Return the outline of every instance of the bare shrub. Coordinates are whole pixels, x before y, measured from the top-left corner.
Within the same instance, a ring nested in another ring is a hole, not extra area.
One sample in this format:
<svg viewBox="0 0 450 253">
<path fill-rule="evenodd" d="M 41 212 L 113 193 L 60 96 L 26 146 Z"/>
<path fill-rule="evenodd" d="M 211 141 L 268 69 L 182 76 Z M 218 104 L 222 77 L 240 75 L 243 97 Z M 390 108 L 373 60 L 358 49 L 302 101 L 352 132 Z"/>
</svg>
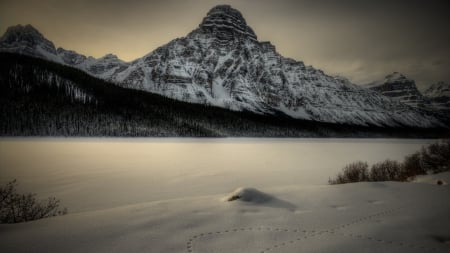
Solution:
<svg viewBox="0 0 450 253">
<path fill-rule="evenodd" d="M 343 168 L 341 172 L 337 175 L 335 179 L 329 179 L 329 184 L 342 184 L 356 182 L 367 181 L 369 180 L 368 165 L 366 162 L 358 161 L 347 165 Z"/>
<path fill-rule="evenodd" d="M 450 171 L 450 140 L 445 140 L 432 144 L 426 147 L 423 147 L 421 151 L 405 157 L 403 164 L 396 161 L 388 160 L 373 165 L 369 174 L 367 162 L 355 162 L 344 167 L 342 171 L 337 175 L 335 179 L 329 179 L 329 184 L 340 184 L 365 181 L 406 181 L 418 175 L 423 175 L 428 173 L 426 172 L 438 173 L 446 171 Z"/>
<path fill-rule="evenodd" d="M 40 202 L 36 200 L 36 195 L 31 193 L 23 194 L 17 193 L 17 181 L 13 180 L 2 187 L 0 187 L 0 223 L 16 223 L 29 221 L 44 218 L 67 214 L 67 208 L 60 208 L 60 201 L 53 197 L 49 198 L 45 201 Z"/>
<path fill-rule="evenodd" d="M 450 170 L 450 140 L 446 140 L 436 143 L 432 144 L 427 147 L 422 148 L 421 153 L 423 166 L 425 170 L 430 171 L 434 173 L 445 172 Z"/>
<path fill-rule="evenodd" d="M 400 181 L 401 177 L 401 171 L 402 169 L 401 164 L 396 161 L 389 160 L 385 160 L 385 161 L 372 165 L 369 176 L 371 182 L 372 181 Z"/>
<path fill-rule="evenodd" d="M 401 181 L 405 181 L 409 179 L 411 179 L 418 175 L 425 175 L 426 171 L 423 166 L 422 157 L 420 153 L 421 152 L 416 152 L 416 153 L 406 156 L 404 160 L 402 165 L 402 169 L 400 179 Z"/>
</svg>

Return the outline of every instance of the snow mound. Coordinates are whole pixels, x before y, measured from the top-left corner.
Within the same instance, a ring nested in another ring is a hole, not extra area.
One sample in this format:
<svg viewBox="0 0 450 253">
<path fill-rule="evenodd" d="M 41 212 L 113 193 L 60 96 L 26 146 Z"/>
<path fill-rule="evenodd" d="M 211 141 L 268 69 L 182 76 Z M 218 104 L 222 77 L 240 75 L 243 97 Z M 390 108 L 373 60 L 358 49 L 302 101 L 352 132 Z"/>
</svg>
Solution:
<svg viewBox="0 0 450 253">
<path fill-rule="evenodd" d="M 450 172 L 442 172 L 442 173 L 426 175 L 418 176 L 411 182 L 417 183 L 421 183 L 437 185 L 448 185 L 448 182 L 450 182 Z"/>
<path fill-rule="evenodd" d="M 275 198 L 271 196 L 256 189 L 252 188 L 246 188 L 240 187 L 224 198 L 225 201 L 233 201 L 238 200 L 246 202 L 261 203 L 265 203 L 270 201 L 274 199 Z"/>
<path fill-rule="evenodd" d="M 222 199 L 224 201 L 229 202 L 238 200 L 243 203 L 250 204 L 255 204 L 259 206 L 263 206 L 273 208 L 277 208 L 286 209 L 290 211 L 294 211 L 298 208 L 293 204 L 287 201 L 270 195 L 266 193 L 260 191 L 254 188 L 248 188 L 240 187 Z"/>
</svg>

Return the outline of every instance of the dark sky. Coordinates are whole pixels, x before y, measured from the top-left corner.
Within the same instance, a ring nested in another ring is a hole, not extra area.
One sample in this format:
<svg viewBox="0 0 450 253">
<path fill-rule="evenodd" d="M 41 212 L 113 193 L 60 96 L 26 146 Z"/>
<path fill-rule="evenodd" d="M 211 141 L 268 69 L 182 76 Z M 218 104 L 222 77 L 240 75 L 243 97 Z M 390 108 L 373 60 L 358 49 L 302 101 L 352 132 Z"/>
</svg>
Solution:
<svg viewBox="0 0 450 253">
<path fill-rule="evenodd" d="M 32 24 L 58 46 L 75 50 L 84 54 L 99 57 L 109 53 L 117 54 L 121 58 L 128 61 L 142 56 L 175 38 L 183 36 L 197 27 L 209 9 L 218 4 L 229 4 L 241 11 L 250 26 L 254 29 L 260 40 L 270 40 L 282 55 L 303 61 L 307 64 L 325 70 L 328 74 L 344 76 L 357 83 L 364 83 L 383 78 L 388 73 L 398 71 L 416 80 L 422 89 L 430 84 L 441 80 L 450 82 L 450 0 L 372 0 L 239 0 L 228 0 L 222 1 L 208 0 L 90 0 L 66 1 L 62 0 L 0 0 L 0 32 L 4 32 L 8 26 L 19 24 Z"/>
</svg>

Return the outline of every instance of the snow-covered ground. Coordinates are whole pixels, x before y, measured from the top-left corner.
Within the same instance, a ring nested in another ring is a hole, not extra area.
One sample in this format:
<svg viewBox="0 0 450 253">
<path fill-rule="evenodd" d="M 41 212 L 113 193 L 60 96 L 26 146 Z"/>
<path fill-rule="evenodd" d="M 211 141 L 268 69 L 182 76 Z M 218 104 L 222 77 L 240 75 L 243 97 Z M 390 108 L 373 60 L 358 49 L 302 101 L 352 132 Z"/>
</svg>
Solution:
<svg viewBox="0 0 450 253">
<path fill-rule="evenodd" d="M 450 173 L 418 178 L 415 183 L 362 183 L 326 186 L 326 180 L 340 170 L 343 164 L 356 160 L 366 160 L 370 163 L 388 158 L 400 160 L 404 155 L 419 149 L 421 145 L 432 141 L 424 140 L 182 140 L 129 141 L 125 140 L 52 140 L 0 140 L 1 182 L 16 177 L 24 189 L 36 191 L 42 196 L 51 195 L 58 196 L 69 209 L 69 215 L 20 224 L 0 225 L 0 243 L 2 252 L 383 252 L 450 252 L 450 189 L 448 185 L 439 186 L 432 183 L 439 180 L 450 183 Z M 318 174 L 325 178 L 318 181 Z M 336 169 L 327 168 L 334 164 Z"/>
</svg>

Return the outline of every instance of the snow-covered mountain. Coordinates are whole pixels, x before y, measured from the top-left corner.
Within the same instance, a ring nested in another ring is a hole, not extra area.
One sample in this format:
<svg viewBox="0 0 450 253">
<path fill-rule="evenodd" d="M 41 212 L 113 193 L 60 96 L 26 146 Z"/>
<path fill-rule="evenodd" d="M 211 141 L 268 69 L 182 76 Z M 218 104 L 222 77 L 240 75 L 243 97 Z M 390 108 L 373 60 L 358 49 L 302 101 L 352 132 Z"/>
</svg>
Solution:
<svg viewBox="0 0 450 253">
<path fill-rule="evenodd" d="M 184 101 L 217 106 L 239 111 L 248 111 L 264 114 L 275 114 L 282 113 L 296 118 L 323 122 L 353 124 L 358 125 L 427 127 L 443 126 L 438 119 L 422 111 L 368 89 L 353 84 L 344 78 L 330 76 L 321 71 L 298 61 L 281 56 L 270 42 L 259 42 L 254 32 L 248 25 L 240 12 L 227 5 L 220 5 L 211 9 L 198 27 L 185 37 L 176 39 L 148 54 L 130 63 L 126 63 L 111 55 L 98 59 L 83 56 L 71 51 L 61 49 L 55 50 L 52 43 L 47 53 L 35 56 L 52 60 L 81 69 L 95 76 L 112 81 L 121 86 L 147 91 Z M 19 38 L 12 43 L 9 34 L 13 32 L 9 30 L 0 40 L 0 50 L 33 55 L 34 50 L 13 50 L 11 45 L 23 45 Z M 46 44 L 39 43 L 35 46 L 24 45 L 39 52 Z"/>
<path fill-rule="evenodd" d="M 441 82 L 437 82 L 439 83 L 432 84 L 428 89 L 424 91 L 424 95 L 431 98 L 438 97 L 450 97 L 450 85 L 449 83 Z"/>
<path fill-rule="evenodd" d="M 74 51 L 61 48 L 56 49 L 54 43 L 45 38 L 37 29 L 30 25 L 18 25 L 8 28 L 4 35 L 0 39 L 0 52 L 6 52 L 17 53 L 37 57 L 78 68 L 94 76 L 105 79 L 113 75 L 117 71 L 123 71 L 128 65 L 127 63 L 117 58 L 117 56 L 110 54 L 98 59 L 91 57 L 87 57 Z"/>
<path fill-rule="evenodd" d="M 385 96 L 391 97 L 401 102 L 422 110 L 425 110 L 437 115 L 441 118 L 448 120 L 449 116 L 447 115 L 450 108 L 450 84 L 442 82 L 439 82 L 432 85 L 422 93 L 418 90 L 414 80 L 407 78 L 403 74 L 396 72 L 388 75 L 382 80 L 373 82 L 369 84 L 365 85 L 365 87 L 376 91 Z"/>
<path fill-rule="evenodd" d="M 382 80 L 376 81 L 369 84 L 364 87 L 371 89 L 380 93 L 385 96 L 391 97 L 401 102 L 409 105 L 415 107 L 422 108 L 430 106 L 430 101 L 419 92 L 421 91 L 418 90 L 414 80 L 408 78 L 399 72 L 395 72 L 388 75 Z"/>
<path fill-rule="evenodd" d="M 259 42 L 254 32 L 247 24 L 240 12 L 227 5 L 220 5 L 211 9 L 198 27 L 185 37 L 176 39 L 137 60 L 133 61 L 127 69 L 112 78 L 115 82 L 127 87 L 142 89 L 185 101 L 215 105 L 235 110 L 247 110 L 260 113 L 282 112 L 295 118 L 326 122 L 365 125 L 382 125 L 395 126 L 402 125 L 423 127 L 438 124 L 434 118 L 423 114 L 408 106 L 381 95 L 376 92 L 365 89 L 351 83 L 347 80 L 330 76 L 319 70 L 298 61 L 281 56 L 270 42 Z"/>
<path fill-rule="evenodd" d="M 439 82 L 438 83 L 432 84 L 428 89 L 424 91 L 424 96 L 426 96 L 432 103 L 435 108 L 446 111 L 450 111 L 450 83 Z"/>
<path fill-rule="evenodd" d="M 0 51 L 5 52 L 17 53 L 36 57 L 54 61 L 59 62 L 61 61 L 53 43 L 47 39 L 33 27 L 30 25 L 23 26 L 18 24 L 17 26 L 9 27 L 5 33 L 0 39 Z"/>
</svg>

